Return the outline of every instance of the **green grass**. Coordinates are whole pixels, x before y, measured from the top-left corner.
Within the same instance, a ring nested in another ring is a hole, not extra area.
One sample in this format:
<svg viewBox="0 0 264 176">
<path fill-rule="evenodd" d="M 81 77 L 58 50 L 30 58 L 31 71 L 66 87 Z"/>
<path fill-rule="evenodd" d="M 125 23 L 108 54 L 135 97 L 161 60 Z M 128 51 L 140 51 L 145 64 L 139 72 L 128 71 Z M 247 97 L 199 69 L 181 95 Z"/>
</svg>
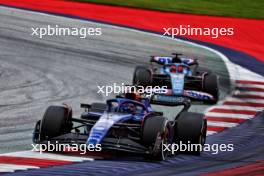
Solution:
<svg viewBox="0 0 264 176">
<path fill-rule="evenodd" d="M 124 6 L 154 10 L 167 11 L 184 13 L 199 14 L 221 16 L 237 17 L 244 18 L 249 18 L 264 19 L 264 0 L 77 0 L 84 2 L 90 2 L 94 3 L 112 5 Z"/>
</svg>

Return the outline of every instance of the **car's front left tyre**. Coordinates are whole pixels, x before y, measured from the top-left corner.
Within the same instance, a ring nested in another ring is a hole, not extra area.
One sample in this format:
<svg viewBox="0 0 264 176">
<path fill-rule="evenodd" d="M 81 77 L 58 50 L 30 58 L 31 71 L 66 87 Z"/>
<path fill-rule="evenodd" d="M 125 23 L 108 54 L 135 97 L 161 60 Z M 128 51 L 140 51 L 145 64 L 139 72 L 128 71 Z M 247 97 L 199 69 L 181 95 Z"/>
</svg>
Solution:
<svg viewBox="0 0 264 176">
<path fill-rule="evenodd" d="M 40 141 L 47 140 L 57 136 L 71 132 L 72 127 L 72 123 L 70 120 L 72 117 L 72 112 L 70 108 L 63 106 L 52 106 L 48 107 L 40 123 L 39 130 L 39 137 Z"/>
</svg>

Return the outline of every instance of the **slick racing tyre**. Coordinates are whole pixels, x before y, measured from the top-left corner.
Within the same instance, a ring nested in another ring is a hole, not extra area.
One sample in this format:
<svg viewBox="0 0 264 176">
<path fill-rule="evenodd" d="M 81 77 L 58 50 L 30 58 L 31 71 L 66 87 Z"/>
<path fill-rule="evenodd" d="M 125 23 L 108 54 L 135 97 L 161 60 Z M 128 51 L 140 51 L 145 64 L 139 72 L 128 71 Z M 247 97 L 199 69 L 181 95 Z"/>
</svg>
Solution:
<svg viewBox="0 0 264 176">
<path fill-rule="evenodd" d="M 144 87 L 149 86 L 153 85 L 152 84 L 152 74 L 148 67 L 141 66 L 137 66 L 135 69 L 133 76 L 133 85 L 144 86 Z"/>
<path fill-rule="evenodd" d="M 202 152 L 202 147 L 205 143 L 206 139 L 207 126 L 207 122 L 205 118 L 204 120 L 204 115 L 202 114 L 190 112 L 182 112 L 178 118 L 175 127 L 175 136 L 174 141 L 180 145 L 180 143 L 185 144 L 190 144 L 190 145 L 194 144 L 198 144 L 200 146 L 199 147 L 186 151 L 178 151 L 180 152 L 192 154 L 196 155 L 200 155 L 201 150 Z"/>
<path fill-rule="evenodd" d="M 71 132 L 72 127 L 72 123 L 70 120 L 72 117 L 72 113 L 71 109 L 63 106 L 52 106 L 48 107 L 41 121 L 40 126 L 40 141 L 44 140 L 48 140 L 54 137 Z"/>
<path fill-rule="evenodd" d="M 200 76 L 204 74 L 204 73 L 211 74 L 212 71 L 209 69 L 202 67 L 198 66 L 194 71 L 194 74 Z"/>
<path fill-rule="evenodd" d="M 218 103 L 217 102 L 219 98 L 219 89 L 218 78 L 216 74 L 210 73 L 212 74 L 209 74 L 205 75 L 203 82 L 203 91 L 210 94 L 214 97 L 215 100 L 211 101 L 207 102 L 209 103 L 213 103 L 212 104 Z"/>
<path fill-rule="evenodd" d="M 169 144 L 172 142 L 173 138 L 173 131 L 171 125 L 167 119 L 168 118 L 157 116 L 153 117 L 150 117 L 146 119 L 143 126 L 142 135 L 142 141 L 145 146 L 149 148 L 150 146 L 152 149 L 152 151 L 150 151 L 150 155 L 146 156 L 147 159 L 159 161 L 165 160 L 169 153 L 168 152 L 163 150 L 163 145 Z"/>
</svg>

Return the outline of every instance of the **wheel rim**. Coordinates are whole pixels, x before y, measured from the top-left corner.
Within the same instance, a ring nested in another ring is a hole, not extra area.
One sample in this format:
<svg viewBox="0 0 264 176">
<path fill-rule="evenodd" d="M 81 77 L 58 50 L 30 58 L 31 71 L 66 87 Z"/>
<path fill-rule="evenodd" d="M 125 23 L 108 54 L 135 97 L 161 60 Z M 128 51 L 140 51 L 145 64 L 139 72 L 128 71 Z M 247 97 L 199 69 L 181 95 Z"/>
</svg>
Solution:
<svg viewBox="0 0 264 176">
<path fill-rule="evenodd" d="M 206 124 L 207 123 L 203 122 L 202 128 L 199 141 L 199 144 L 204 145 L 205 144 L 206 136 Z"/>
<path fill-rule="evenodd" d="M 164 151 L 163 149 L 163 145 L 166 144 L 170 143 L 169 142 L 170 135 L 168 125 L 165 129 L 165 131 L 163 135 L 163 139 L 161 145 L 162 145 L 161 150 L 162 160 L 165 160 L 168 155 L 168 151 Z"/>
</svg>

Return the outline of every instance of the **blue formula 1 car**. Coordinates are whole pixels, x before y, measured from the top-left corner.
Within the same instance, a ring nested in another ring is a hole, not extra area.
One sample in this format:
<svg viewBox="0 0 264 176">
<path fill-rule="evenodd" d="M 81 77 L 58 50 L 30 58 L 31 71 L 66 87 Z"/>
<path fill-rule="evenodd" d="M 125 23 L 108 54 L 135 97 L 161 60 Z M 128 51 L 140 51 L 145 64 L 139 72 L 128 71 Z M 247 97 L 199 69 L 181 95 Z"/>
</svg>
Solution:
<svg viewBox="0 0 264 176">
<path fill-rule="evenodd" d="M 166 86 L 167 90 L 161 94 L 153 96 L 152 103 L 159 103 L 169 105 L 171 100 L 175 97 L 182 96 L 192 98 L 190 99 L 214 104 L 218 102 L 219 95 L 218 76 L 207 69 L 200 67 L 196 59 L 185 58 L 183 57 L 178 57 L 182 54 L 174 53 L 175 57 L 166 57 L 152 56 L 150 61 L 152 65 L 148 66 L 136 66 L 133 77 L 133 85 L 142 86 L 150 86 L 154 87 L 157 86 L 161 87 Z"/>
<path fill-rule="evenodd" d="M 39 144 L 56 143 L 71 144 L 80 144 L 93 145 L 100 144 L 103 151 L 109 152 L 113 151 L 126 152 L 141 154 L 149 159 L 158 160 L 164 160 L 170 152 L 163 149 L 163 145 L 180 142 L 184 143 L 199 144 L 203 145 L 205 143 L 207 126 L 206 121 L 202 114 L 187 112 L 191 102 L 187 99 L 180 99 L 174 104 L 183 105 L 183 109 L 174 119 L 170 120 L 163 116 L 163 112 L 156 112 L 150 107 L 149 99 L 145 99 L 134 93 L 128 93 L 123 96 L 107 100 L 106 103 L 81 104 L 81 107 L 85 109 L 80 118 L 72 118 L 72 109 L 68 106 L 49 106 L 42 119 L 37 122 L 35 128 L 33 138 L 33 142 Z M 197 151 L 189 151 L 193 154 L 198 154 L 202 151 L 197 149 Z M 190 129 L 185 127 L 191 126 Z"/>
</svg>

